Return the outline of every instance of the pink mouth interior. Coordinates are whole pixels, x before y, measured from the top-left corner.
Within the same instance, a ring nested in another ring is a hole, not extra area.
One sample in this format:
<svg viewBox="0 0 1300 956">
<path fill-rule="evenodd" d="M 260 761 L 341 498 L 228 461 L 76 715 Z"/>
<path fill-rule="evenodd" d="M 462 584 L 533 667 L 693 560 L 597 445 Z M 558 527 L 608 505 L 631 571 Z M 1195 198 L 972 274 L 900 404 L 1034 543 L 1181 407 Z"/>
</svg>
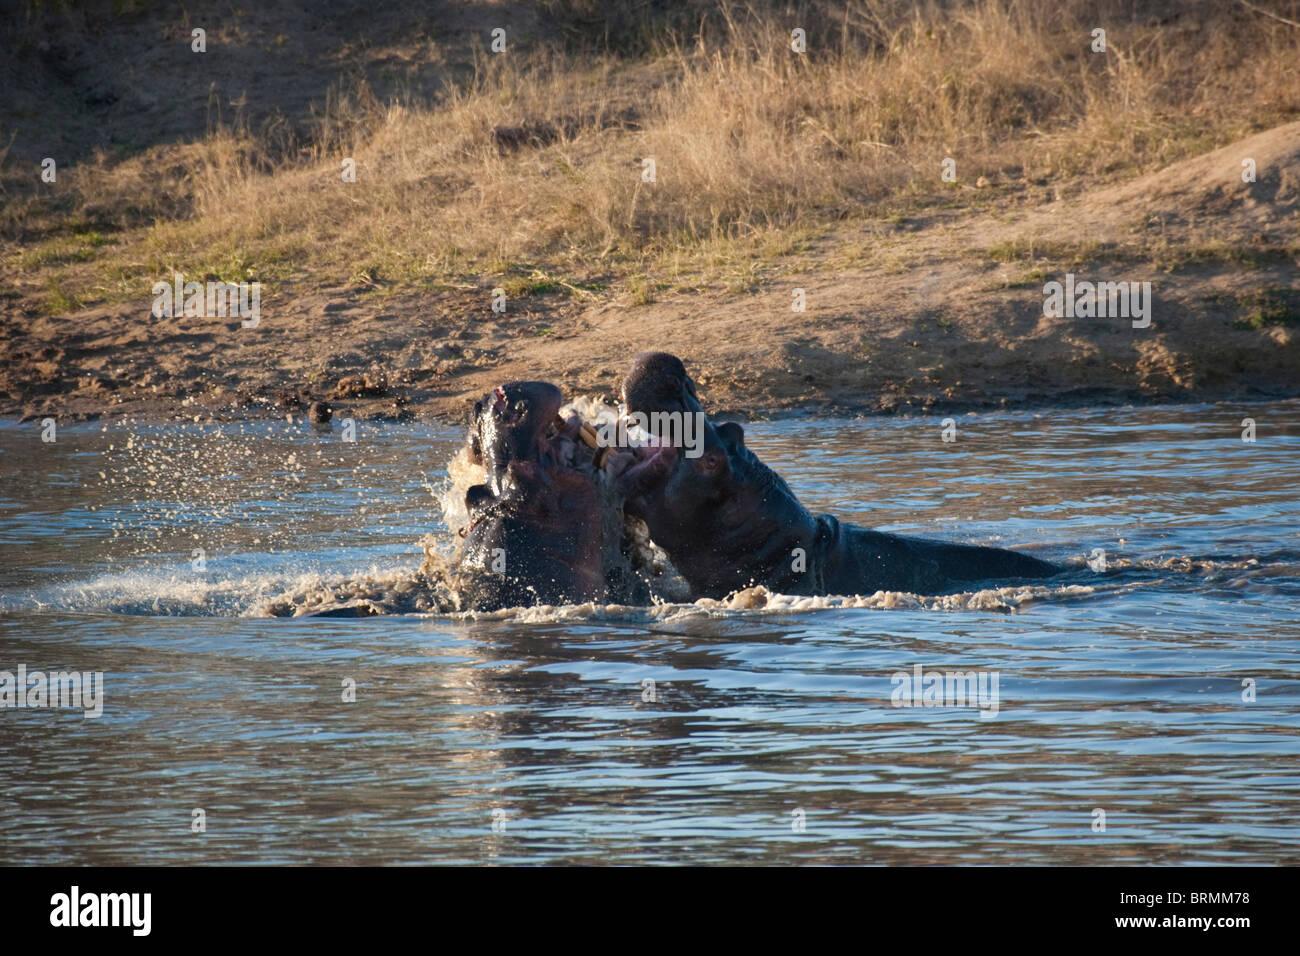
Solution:
<svg viewBox="0 0 1300 956">
<path fill-rule="evenodd" d="M 664 443 L 656 438 L 652 438 L 651 443 L 631 449 L 636 458 L 636 463 L 622 474 L 622 482 L 629 482 L 648 470 L 660 469 L 666 472 L 670 464 L 676 457 L 677 449 L 671 445 Z"/>
</svg>

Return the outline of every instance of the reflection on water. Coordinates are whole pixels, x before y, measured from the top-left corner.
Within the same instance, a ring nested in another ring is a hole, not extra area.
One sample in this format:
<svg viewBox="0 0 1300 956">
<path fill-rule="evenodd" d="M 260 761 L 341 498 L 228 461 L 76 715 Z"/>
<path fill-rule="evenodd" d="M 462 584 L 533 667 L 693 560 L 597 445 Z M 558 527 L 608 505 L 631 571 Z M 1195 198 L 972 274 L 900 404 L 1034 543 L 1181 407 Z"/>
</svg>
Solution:
<svg viewBox="0 0 1300 956">
<path fill-rule="evenodd" d="M 44 445 L 37 425 L 0 424 L 0 666 L 105 672 L 104 716 L 85 720 L 78 711 L 0 709 L 7 772 L 0 793 L 0 863 L 407 862 L 1297 862 L 1300 858 L 1300 545 L 1300 403 L 961 416 L 956 443 L 941 442 L 939 420 L 793 421 L 747 426 L 747 441 L 784 474 L 808 504 L 877 528 L 1022 548 L 1076 567 L 1048 592 L 970 608 L 590 608 L 468 619 L 417 615 L 359 620 L 247 617 L 258 602 L 304 582 L 401 573 L 420 563 L 419 538 L 440 528 L 434 497 L 458 430 L 363 424 L 356 444 L 286 425 L 72 426 Z M 891 707 L 892 674 L 997 671 L 1000 707 L 992 720 L 967 707 Z M 1240 420 L 1257 420 L 1258 441 L 1242 443 Z M 194 809 L 206 811 L 206 833 L 191 832 Z"/>
</svg>

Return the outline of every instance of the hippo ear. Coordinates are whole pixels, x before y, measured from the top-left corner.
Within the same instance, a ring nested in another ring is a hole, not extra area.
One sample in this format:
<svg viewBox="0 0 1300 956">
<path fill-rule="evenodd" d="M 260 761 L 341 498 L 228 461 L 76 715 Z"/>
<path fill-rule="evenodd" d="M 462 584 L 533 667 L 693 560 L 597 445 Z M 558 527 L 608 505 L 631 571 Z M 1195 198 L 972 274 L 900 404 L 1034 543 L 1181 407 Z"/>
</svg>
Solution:
<svg viewBox="0 0 1300 956">
<path fill-rule="evenodd" d="M 744 431 L 741 425 L 735 422 L 724 422 L 717 426 L 716 429 L 720 437 L 729 447 L 740 448 L 744 447 Z"/>
<path fill-rule="evenodd" d="M 486 484 L 478 484 L 472 486 L 467 490 L 465 499 L 467 510 L 472 513 L 481 508 L 493 500 L 493 494 Z"/>
</svg>

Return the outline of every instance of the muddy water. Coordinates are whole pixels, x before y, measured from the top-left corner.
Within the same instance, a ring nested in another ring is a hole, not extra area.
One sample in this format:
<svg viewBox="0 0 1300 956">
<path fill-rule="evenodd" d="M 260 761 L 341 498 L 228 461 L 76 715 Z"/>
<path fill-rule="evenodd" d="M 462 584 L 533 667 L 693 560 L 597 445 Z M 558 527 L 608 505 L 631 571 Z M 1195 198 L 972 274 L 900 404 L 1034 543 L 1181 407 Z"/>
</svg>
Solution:
<svg viewBox="0 0 1300 956">
<path fill-rule="evenodd" d="M 354 620 L 253 616 L 274 596 L 408 574 L 421 562 L 420 537 L 445 534 L 434 497 L 460 433 L 446 428 L 360 425 L 355 444 L 291 425 L 67 426 L 44 444 L 38 424 L 0 424 L 0 669 L 103 671 L 102 717 L 50 708 L 0 709 L 0 863 L 795 862 L 898 863 L 1300 862 L 1300 402 L 1247 405 L 1062 411 L 958 417 L 956 441 L 941 442 L 939 420 L 791 421 L 749 425 L 748 442 L 812 505 L 885 530 L 1015 546 L 1073 566 L 1051 586 L 937 600 L 925 595 L 814 602 L 772 601 L 762 610 L 689 605 L 557 609 L 471 618 L 419 614 Z M 919 664 L 923 675 L 983 672 L 989 695 L 975 705 L 901 707 Z M 1245 416 L 1257 421 L 1257 441 L 1241 441 Z"/>
</svg>

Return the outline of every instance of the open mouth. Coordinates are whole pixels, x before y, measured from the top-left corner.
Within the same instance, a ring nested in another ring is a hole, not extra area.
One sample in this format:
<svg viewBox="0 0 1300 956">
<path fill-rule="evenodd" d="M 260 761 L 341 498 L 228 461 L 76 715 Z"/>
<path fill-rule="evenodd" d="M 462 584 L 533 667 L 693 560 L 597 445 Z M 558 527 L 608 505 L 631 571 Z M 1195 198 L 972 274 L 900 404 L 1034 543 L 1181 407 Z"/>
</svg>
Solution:
<svg viewBox="0 0 1300 956">
<path fill-rule="evenodd" d="M 631 449 L 628 453 L 632 458 L 632 464 L 618 476 L 619 487 L 626 492 L 644 492 L 666 477 L 678 460 L 679 449 L 668 443 L 652 438 L 649 443 Z"/>
</svg>

